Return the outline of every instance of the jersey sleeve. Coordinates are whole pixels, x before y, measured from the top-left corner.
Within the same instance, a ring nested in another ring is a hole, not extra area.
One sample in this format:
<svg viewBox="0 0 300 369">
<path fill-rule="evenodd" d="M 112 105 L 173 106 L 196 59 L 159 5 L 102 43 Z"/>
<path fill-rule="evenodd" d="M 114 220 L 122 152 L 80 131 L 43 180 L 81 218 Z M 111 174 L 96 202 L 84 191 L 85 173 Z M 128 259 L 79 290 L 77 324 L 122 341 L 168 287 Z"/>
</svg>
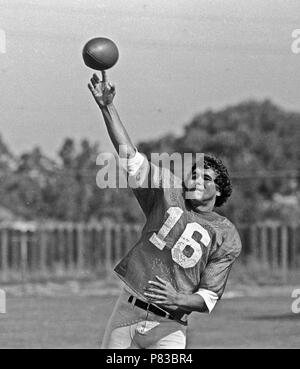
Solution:
<svg viewBox="0 0 300 369">
<path fill-rule="evenodd" d="M 235 228 L 230 231 L 228 237 L 226 237 L 221 246 L 210 256 L 207 264 L 201 276 L 199 289 L 203 289 L 208 290 L 215 293 L 218 297 L 220 299 L 224 291 L 230 271 L 234 262 L 239 255 L 241 250 L 241 242 L 238 233 Z"/>
<path fill-rule="evenodd" d="M 133 192 L 139 203 L 146 217 L 149 215 L 155 203 L 160 199 L 163 192 L 164 184 L 164 177 L 170 175 L 166 173 L 167 169 L 159 167 L 149 162 L 145 155 L 141 154 L 137 152 L 135 157 L 128 161 L 127 167 L 128 177 L 128 185 L 132 188 Z"/>
<path fill-rule="evenodd" d="M 200 288 L 195 294 L 197 294 L 201 296 L 205 302 L 206 305 L 209 313 L 211 313 L 216 304 L 218 300 L 218 295 L 214 292 L 204 289 Z"/>
</svg>

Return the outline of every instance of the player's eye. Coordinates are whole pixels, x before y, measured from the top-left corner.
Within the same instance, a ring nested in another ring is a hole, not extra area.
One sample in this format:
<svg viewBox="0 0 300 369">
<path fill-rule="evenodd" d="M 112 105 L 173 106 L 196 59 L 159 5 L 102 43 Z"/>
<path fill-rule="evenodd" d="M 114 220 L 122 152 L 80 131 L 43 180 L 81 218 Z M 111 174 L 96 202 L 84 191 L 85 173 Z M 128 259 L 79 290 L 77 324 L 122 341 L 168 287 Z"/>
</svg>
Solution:
<svg viewBox="0 0 300 369">
<path fill-rule="evenodd" d="M 212 178 L 208 175 L 204 175 L 204 180 L 208 181 L 212 181 Z"/>
<path fill-rule="evenodd" d="M 193 169 L 192 175 L 192 179 L 196 179 L 197 177 L 196 168 L 194 171 Z"/>
</svg>

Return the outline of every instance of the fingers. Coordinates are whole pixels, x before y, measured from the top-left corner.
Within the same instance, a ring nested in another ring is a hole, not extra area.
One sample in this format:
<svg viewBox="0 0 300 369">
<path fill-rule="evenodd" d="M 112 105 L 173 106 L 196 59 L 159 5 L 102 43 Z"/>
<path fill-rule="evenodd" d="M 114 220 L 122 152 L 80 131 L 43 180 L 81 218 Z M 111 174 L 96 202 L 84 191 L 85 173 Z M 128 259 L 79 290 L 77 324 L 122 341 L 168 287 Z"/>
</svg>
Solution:
<svg viewBox="0 0 300 369">
<path fill-rule="evenodd" d="M 88 87 L 91 92 L 93 95 L 94 96 L 95 96 L 99 93 L 97 91 L 91 83 L 88 83 Z"/>
<path fill-rule="evenodd" d="M 168 292 L 167 294 L 167 291 L 166 291 L 159 289 L 148 287 L 150 288 L 145 288 L 145 293 L 152 292 L 156 293 L 160 295 L 167 296 Z"/>
<path fill-rule="evenodd" d="M 102 73 L 102 82 L 105 83 L 107 82 L 107 75 L 105 70 L 100 72 Z"/>
<path fill-rule="evenodd" d="M 161 288 L 159 289 L 164 289 L 165 287 L 166 286 L 161 283 L 153 281 L 149 281 L 148 283 L 155 286 Z"/>
<path fill-rule="evenodd" d="M 94 97 L 101 96 L 101 95 L 100 91 L 96 88 L 90 83 L 88 83 L 88 87 L 91 92 L 92 93 Z"/>
<path fill-rule="evenodd" d="M 105 73 L 103 76 L 103 74 L 106 71 L 102 72 L 102 81 L 101 81 L 99 77 L 95 72 L 93 75 L 90 80 L 94 88 L 97 88 L 99 86 L 103 89 L 105 87 L 106 87 L 111 84 L 107 82 L 107 77 Z"/>
<path fill-rule="evenodd" d="M 94 73 L 91 79 L 90 80 L 90 81 L 94 88 L 97 88 L 98 84 L 99 86 L 100 81 L 99 76 L 98 78 L 97 74 Z"/>
<path fill-rule="evenodd" d="M 167 282 L 158 276 L 156 276 L 156 279 L 161 283 L 164 285 L 168 284 L 167 283 Z"/>
<path fill-rule="evenodd" d="M 170 306 L 173 304 L 166 298 L 154 299 L 152 299 L 150 297 L 150 302 L 153 304 L 159 305 Z"/>
<path fill-rule="evenodd" d="M 152 302 L 153 304 L 160 305 L 165 305 L 166 306 L 171 305 L 167 300 L 165 301 L 156 300 Z"/>
<path fill-rule="evenodd" d="M 94 79 L 96 83 L 100 83 L 101 82 L 99 76 L 95 73 L 94 73 L 92 78 Z"/>
<path fill-rule="evenodd" d="M 90 83 L 88 83 L 88 87 L 94 97 L 97 97 L 103 95 L 107 96 L 111 95 L 113 99 L 115 95 L 115 87 L 112 83 L 108 82 L 107 81 L 106 74 L 102 72 L 103 78 L 102 82 L 99 77 L 96 73 L 94 73 L 90 80 Z"/>
<path fill-rule="evenodd" d="M 113 93 L 114 94 L 116 89 L 115 85 L 109 82 L 108 84 L 110 88 L 111 93 Z"/>
<path fill-rule="evenodd" d="M 160 295 L 156 294 L 150 293 L 145 292 L 144 295 L 152 299 L 165 300 L 165 296 Z"/>
</svg>

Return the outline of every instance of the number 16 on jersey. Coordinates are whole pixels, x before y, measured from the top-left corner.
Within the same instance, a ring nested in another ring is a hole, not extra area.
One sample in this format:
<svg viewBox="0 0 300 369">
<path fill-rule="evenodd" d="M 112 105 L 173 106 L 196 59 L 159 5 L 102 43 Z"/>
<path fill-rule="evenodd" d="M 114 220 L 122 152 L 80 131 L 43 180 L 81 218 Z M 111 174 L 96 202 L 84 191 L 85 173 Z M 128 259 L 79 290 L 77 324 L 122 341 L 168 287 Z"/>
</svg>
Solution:
<svg viewBox="0 0 300 369">
<path fill-rule="evenodd" d="M 198 223 L 192 222 L 187 224 L 183 232 L 171 250 L 172 259 L 183 268 L 189 268 L 193 267 L 198 263 L 202 256 L 202 250 L 201 245 L 208 247 L 211 240 L 210 236 L 207 230 Z M 165 240 L 172 229 L 177 223 L 183 214 L 183 210 L 178 207 L 170 207 L 167 211 L 168 217 L 158 232 L 159 233 L 153 233 L 149 240 L 154 245 L 162 251 L 166 245 L 166 241 Z M 194 250 L 190 256 L 185 256 L 184 251 L 188 245 Z M 201 235 L 201 244 L 192 237 L 196 231 Z"/>
</svg>

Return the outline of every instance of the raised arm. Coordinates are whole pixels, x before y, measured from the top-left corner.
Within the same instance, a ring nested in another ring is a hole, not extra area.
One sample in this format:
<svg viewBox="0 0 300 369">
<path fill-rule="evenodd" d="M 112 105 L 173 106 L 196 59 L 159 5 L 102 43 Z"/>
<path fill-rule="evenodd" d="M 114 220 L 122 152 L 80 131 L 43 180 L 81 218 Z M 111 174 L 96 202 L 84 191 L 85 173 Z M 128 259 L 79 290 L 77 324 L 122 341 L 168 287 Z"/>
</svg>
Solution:
<svg viewBox="0 0 300 369">
<path fill-rule="evenodd" d="M 135 147 L 132 142 L 125 128 L 113 103 L 113 101 L 115 94 L 115 86 L 108 82 L 107 79 L 106 72 L 102 70 L 102 82 L 96 73 L 92 77 L 88 86 L 94 98 L 102 113 L 107 129 L 108 133 L 115 148 L 120 157 L 129 159 L 133 157 L 136 152 Z"/>
<path fill-rule="evenodd" d="M 102 72 L 102 82 L 96 74 L 93 75 L 88 86 L 95 100 L 101 111 L 111 140 L 120 158 L 125 159 L 127 168 L 126 169 L 130 179 L 128 183 L 132 189 L 142 209 L 147 217 L 150 213 L 154 204 L 158 198 L 157 189 L 159 188 L 160 178 L 159 173 L 160 169 L 150 165 L 150 164 L 143 154 L 138 153 L 129 136 L 123 124 L 113 103 L 115 92 L 115 87 L 107 81 L 105 72 Z"/>
</svg>

